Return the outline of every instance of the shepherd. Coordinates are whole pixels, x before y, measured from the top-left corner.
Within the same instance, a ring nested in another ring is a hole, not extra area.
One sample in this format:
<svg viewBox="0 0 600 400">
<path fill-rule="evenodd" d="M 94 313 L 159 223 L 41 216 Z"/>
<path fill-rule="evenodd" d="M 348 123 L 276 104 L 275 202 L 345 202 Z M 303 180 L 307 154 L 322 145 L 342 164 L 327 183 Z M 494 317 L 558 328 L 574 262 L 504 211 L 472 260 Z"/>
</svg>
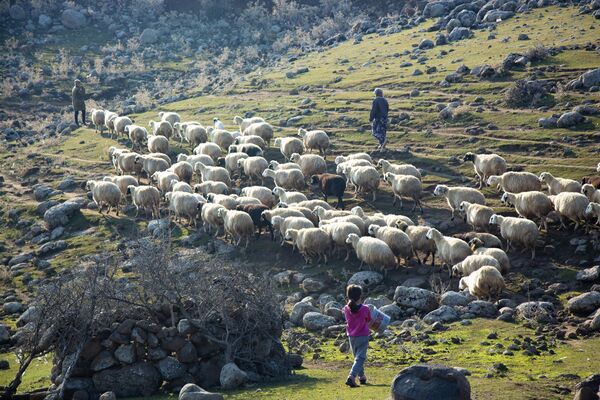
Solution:
<svg viewBox="0 0 600 400">
<path fill-rule="evenodd" d="M 78 78 L 74 82 L 74 86 L 72 89 L 72 102 L 74 113 L 75 124 L 79 127 L 78 118 L 78 114 L 81 110 L 82 116 L 82 122 L 84 126 L 86 124 L 85 119 L 86 115 L 85 106 L 85 89 L 82 84 L 82 83 Z"/>
<path fill-rule="evenodd" d="M 387 140 L 386 135 L 387 131 L 388 117 L 389 105 L 387 101 L 383 96 L 383 90 L 377 87 L 374 91 L 375 97 L 373 101 L 369 120 L 372 124 L 372 135 L 379 141 L 379 145 L 376 151 L 386 151 L 385 147 L 387 144 Z"/>
</svg>

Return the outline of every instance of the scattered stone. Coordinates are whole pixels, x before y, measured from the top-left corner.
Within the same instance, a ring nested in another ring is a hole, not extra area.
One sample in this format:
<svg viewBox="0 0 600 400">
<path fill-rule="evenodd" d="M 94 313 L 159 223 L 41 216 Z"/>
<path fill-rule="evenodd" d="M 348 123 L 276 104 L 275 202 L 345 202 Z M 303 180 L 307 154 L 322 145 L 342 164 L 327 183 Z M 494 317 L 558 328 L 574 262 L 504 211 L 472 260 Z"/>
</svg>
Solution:
<svg viewBox="0 0 600 400">
<path fill-rule="evenodd" d="M 192 383 L 188 383 L 182 387 L 179 393 L 178 400 L 222 400 L 224 399 L 223 395 L 216 393 L 212 393 L 205 390 L 199 386 Z"/>
<path fill-rule="evenodd" d="M 435 322 L 453 322 L 458 320 L 459 316 L 456 310 L 451 307 L 446 305 L 442 305 L 442 306 L 435 310 L 427 314 L 423 319 L 425 323 L 431 324 Z"/>
<path fill-rule="evenodd" d="M 325 284 L 320 280 L 319 280 L 312 278 L 307 278 L 302 281 L 302 282 L 300 286 L 306 294 L 307 293 L 313 293 L 322 291 L 325 287 Z"/>
<path fill-rule="evenodd" d="M 158 390 L 162 381 L 161 375 L 155 367 L 148 363 L 137 363 L 132 365 L 126 366 L 116 369 L 107 369 L 93 375 L 92 379 L 95 387 L 98 392 L 105 392 L 112 391 L 118 398 L 123 397 L 145 397 L 156 393 Z"/>
<path fill-rule="evenodd" d="M 23 306 L 20 302 L 16 301 L 11 301 L 3 304 L 2 308 L 5 313 L 8 314 L 14 314 L 19 313 L 23 310 Z"/>
<path fill-rule="evenodd" d="M 294 306 L 290 315 L 290 321 L 298 326 L 302 325 L 304 315 L 309 312 L 318 312 L 318 309 L 308 302 L 297 302 Z"/>
<path fill-rule="evenodd" d="M 592 282 L 598 280 L 600 277 L 600 265 L 596 265 L 596 266 L 582 270 L 577 273 L 576 278 L 578 281 L 587 282 Z"/>
<path fill-rule="evenodd" d="M 521 304 L 517 306 L 516 311 L 518 316 L 523 319 L 530 320 L 534 320 L 541 323 L 548 323 L 554 321 L 554 308 L 553 304 L 548 302 L 530 301 Z"/>
<path fill-rule="evenodd" d="M 61 21 L 64 26 L 69 29 L 77 29 L 81 28 L 85 26 L 87 21 L 85 15 L 78 11 L 73 9 L 67 9 L 63 11 L 61 17 Z"/>
<path fill-rule="evenodd" d="M 142 32 L 139 38 L 140 44 L 144 45 L 156 43 L 158 41 L 159 37 L 159 32 L 155 29 L 151 28 L 147 28 L 142 31 Z"/>
<path fill-rule="evenodd" d="M 304 327 L 310 331 L 320 331 L 326 328 L 336 324 L 336 319 L 330 316 L 324 315 L 318 312 L 314 312 L 310 311 L 312 312 L 308 312 L 304 315 L 302 320 Z"/>
<path fill-rule="evenodd" d="M 449 291 L 444 293 L 441 297 L 440 304 L 450 306 L 465 306 L 471 301 L 467 297 L 460 293 L 453 291 Z"/>
<path fill-rule="evenodd" d="M 440 365 L 428 364 L 419 364 L 404 369 L 397 375 L 392 384 L 392 399 L 397 400 L 428 399 L 451 400 L 471 400 L 471 392 L 470 385 L 463 372 L 453 368 Z"/>
<path fill-rule="evenodd" d="M 571 313 L 578 315 L 586 316 L 600 308 L 600 292 L 588 292 L 572 298 L 568 301 L 567 307 Z"/>
<path fill-rule="evenodd" d="M 399 306 L 406 307 L 412 307 L 418 310 L 427 312 L 432 311 L 437 308 L 438 304 L 437 297 L 434 293 L 428 290 L 419 288 L 402 286 L 398 286 L 395 291 L 394 296 L 394 300 Z"/>
<path fill-rule="evenodd" d="M 241 371 L 235 363 L 231 362 L 224 365 L 220 373 L 220 383 L 222 388 L 226 390 L 234 389 L 240 387 L 245 384 L 248 380 L 248 376 L 245 371 Z"/>
<path fill-rule="evenodd" d="M 179 361 L 173 357 L 169 356 L 159 361 L 157 368 L 164 380 L 171 380 L 179 378 L 183 376 L 186 371 L 185 367 Z"/>
<path fill-rule="evenodd" d="M 347 284 L 350 285 L 352 284 L 359 285 L 364 289 L 372 288 L 380 284 L 383 280 L 383 275 L 377 272 L 373 271 L 361 271 L 356 273 L 349 279 Z"/>
<path fill-rule="evenodd" d="M 557 126 L 560 128 L 568 128 L 573 127 L 584 122 L 585 122 L 585 117 L 574 111 L 563 113 L 557 121 Z"/>
</svg>

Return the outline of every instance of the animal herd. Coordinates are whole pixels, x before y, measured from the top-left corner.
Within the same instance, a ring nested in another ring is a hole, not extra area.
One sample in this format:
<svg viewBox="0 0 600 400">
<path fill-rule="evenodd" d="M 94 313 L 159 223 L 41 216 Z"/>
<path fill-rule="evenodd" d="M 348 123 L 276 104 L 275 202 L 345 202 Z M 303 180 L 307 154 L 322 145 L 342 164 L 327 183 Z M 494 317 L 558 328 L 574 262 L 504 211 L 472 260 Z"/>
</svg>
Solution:
<svg viewBox="0 0 600 400">
<path fill-rule="evenodd" d="M 529 172 L 508 171 L 507 161 L 497 154 L 466 154 L 462 160 L 473 163 L 479 189 L 488 186 L 502 191 L 501 202 L 515 208 L 518 217 L 501 216 L 486 204 L 485 195 L 476 188 L 436 185 L 432 195 L 445 198 L 451 212 L 451 221 L 460 216 L 474 231 L 461 238 L 446 236 L 437 229 L 417 224 L 404 215 L 365 212 L 360 205 L 345 211 L 343 197 L 350 186 L 355 196 L 369 195 L 374 202 L 382 181 L 390 185 L 394 206 L 408 198 L 423 213 L 421 201 L 425 193 L 422 182 L 422 171 L 410 164 L 396 164 L 384 159 L 375 162 L 369 154 L 361 152 L 335 157 L 335 173 L 329 172 L 325 158 L 331 145 L 326 131 L 299 129 L 297 136 L 275 138 L 274 143 L 286 161 L 267 160 L 264 155 L 274 136 L 272 126 L 263 119 L 235 117 L 233 121 L 239 128 L 238 132 L 226 131 L 219 120 L 215 119 L 216 128 L 206 127 L 196 121 L 183 121 L 176 112 L 159 112 L 159 121 L 149 121 L 150 132 L 130 119 L 105 110 L 92 110 L 92 122 L 101 133 L 106 128 L 111 136 L 127 135 L 132 148 L 109 147 L 108 156 L 117 174 L 89 181 L 87 187 L 100 211 L 115 209 L 118 216 L 120 205 L 129 202 L 135 206 L 137 218 L 141 209 L 154 218 L 161 218 L 161 206 L 174 215 L 176 221 L 183 219 L 195 227 L 201 219 L 205 233 L 217 236 L 221 233 L 235 245 L 248 247 L 252 238 L 266 231 L 283 246 L 289 243 L 303 255 L 307 263 L 341 256 L 347 261 L 353 251 L 361 263 L 386 271 L 406 264 L 413 257 L 422 264 L 430 257 L 433 267 L 436 256 L 452 275 L 462 277 L 459 286 L 478 297 L 491 297 L 499 294 L 504 288 L 504 275 L 511 269 L 507 253 L 519 247 L 530 251 L 533 260 L 543 230 L 549 231 L 553 214 L 564 229 L 570 222 L 589 231 L 593 216 L 600 225 L 600 176 L 583 177 L 582 182 L 556 177 L 545 171 L 539 177 Z M 178 140 L 190 144 L 193 154 L 178 154 L 173 162 L 170 156 L 170 140 Z M 495 224 L 505 244 L 493 233 Z M 331 197 L 336 198 L 335 207 L 328 202 Z"/>
</svg>

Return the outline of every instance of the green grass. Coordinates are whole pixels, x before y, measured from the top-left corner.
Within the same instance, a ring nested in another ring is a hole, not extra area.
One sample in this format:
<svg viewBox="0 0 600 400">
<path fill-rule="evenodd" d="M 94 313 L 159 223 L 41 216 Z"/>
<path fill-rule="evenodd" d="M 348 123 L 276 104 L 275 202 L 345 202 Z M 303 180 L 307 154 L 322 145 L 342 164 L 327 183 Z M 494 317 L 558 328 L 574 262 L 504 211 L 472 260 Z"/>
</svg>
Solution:
<svg viewBox="0 0 600 400">
<path fill-rule="evenodd" d="M 50 386 L 50 373 L 52 366 L 52 355 L 47 355 L 33 361 L 23 376 L 22 382 L 19 388 L 19 392 L 30 391 Z M 0 360 L 5 360 L 9 362 L 10 369 L 6 370 L 0 370 L 0 386 L 4 386 L 9 384 L 13 380 L 15 375 L 19 368 L 19 364 L 16 357 L 13 353 L 6 353 L 4 354 L 0 354 Z"/>
</svg>

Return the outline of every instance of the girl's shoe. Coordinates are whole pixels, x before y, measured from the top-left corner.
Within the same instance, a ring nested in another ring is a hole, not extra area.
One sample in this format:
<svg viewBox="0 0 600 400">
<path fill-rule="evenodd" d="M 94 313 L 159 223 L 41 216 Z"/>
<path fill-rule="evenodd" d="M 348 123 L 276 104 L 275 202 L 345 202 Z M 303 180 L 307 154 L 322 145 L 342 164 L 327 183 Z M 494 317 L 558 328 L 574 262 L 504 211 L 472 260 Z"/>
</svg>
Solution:
<svg viewBox="0 0 600 400">
<path fill-rule="evenodd" d="M 355 388 L 359 386 L 356 383 L 354 378 L 352 377 L 348 377 L 347 381 L 344 383 L 351 388 Z"/>
<path fill-rule="evenodd" d="M 359 381 L 361 385 L 365 385 L 367 384 L 367 380 L 366 376 L 363 376 L 359 378 Z"/>
</svg>

